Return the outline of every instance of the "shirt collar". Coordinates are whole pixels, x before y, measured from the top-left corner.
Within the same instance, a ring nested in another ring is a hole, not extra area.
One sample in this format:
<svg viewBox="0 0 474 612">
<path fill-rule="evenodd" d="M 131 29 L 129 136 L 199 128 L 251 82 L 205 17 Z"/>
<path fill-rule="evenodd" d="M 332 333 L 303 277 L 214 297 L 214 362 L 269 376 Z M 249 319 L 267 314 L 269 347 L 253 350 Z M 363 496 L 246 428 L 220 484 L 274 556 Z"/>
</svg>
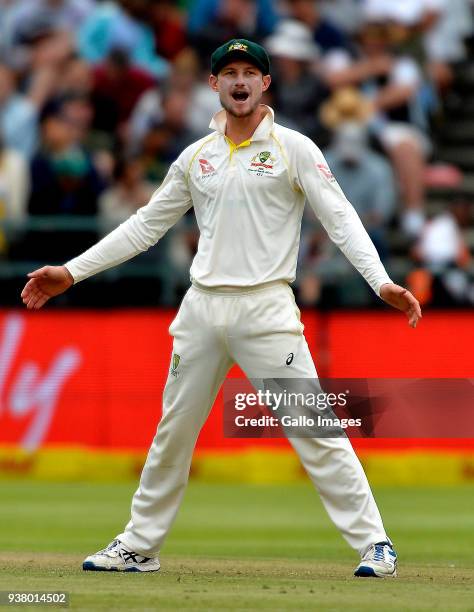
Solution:
<svg viewBox="0 0 474 612">
<path fill-rule="evenodd" d="M 262 105 L 266 108 L 266 114 L 257 127 L 250 139 L 252 141 L 264 140 L 268 138 L 273 128 L 274 122 L 274 112 L 272 108 L 266 105 Z M 209 126 L 212 129 L 225 136 L 226 124 L 226 113 L 225 109 L 223 109 L 214 115 Z"/>
</svg>

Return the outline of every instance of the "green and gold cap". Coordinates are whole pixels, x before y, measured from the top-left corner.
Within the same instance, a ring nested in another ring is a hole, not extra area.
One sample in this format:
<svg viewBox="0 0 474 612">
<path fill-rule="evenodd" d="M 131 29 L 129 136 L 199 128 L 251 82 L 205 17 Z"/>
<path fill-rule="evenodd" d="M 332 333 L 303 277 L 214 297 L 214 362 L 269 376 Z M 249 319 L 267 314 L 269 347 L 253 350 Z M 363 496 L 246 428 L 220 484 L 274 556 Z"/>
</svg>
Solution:
<svg viewBox="0 0 474 612">
<path fill-rule="evenodd" d="M 245 39 L 234 39 L 227 42 L 215 50 L 211 57 L 211 71 L 213 75 L 217 75 L 222 68 L 229 63 L 236 60 L 245 60 L 254 65 L 265 75 L 269 74 L 270 70 L 270 61 L 266 50 L 258 44 Z"/>
</svg>

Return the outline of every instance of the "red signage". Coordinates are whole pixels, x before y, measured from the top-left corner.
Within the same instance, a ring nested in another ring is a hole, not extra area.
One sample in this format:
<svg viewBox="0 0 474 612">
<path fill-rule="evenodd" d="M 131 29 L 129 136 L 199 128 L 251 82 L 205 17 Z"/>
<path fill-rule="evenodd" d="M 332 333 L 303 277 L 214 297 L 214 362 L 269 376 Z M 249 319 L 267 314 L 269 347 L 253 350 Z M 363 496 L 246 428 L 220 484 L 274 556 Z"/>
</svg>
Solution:
<svg viewBox="0 0 474 612">
<path fill-rule="evenodd" d="M 79 445 L 97 448 L 147 450 L 160 419 L 162 390 L 169 371 L 172 341 L 168 329 L 174 315 L 173 311 L 143 310 L 93 312 L 87 311 L 45 311 L 40 312 L 8 311 L 0 312 L 0 445 L 10 444 L 32 451 L 47 445 Z M 472 347 L 474 343 L 474 317 L 469 313 L 428 313 L 416 330 L 409 329 L 402 315 L 394 313 L 369 313 L 321 315 L 313 311 L 303 314 L 305 333 L 321 377 L 472 377 Z M 243 439 L 226 439 L 223 435 L 221 403 L 219 399 L 200 436 L 198 446 L 202 449 L 239 448 L 256 442 Z M 286 446 L 286 440 L 259 440 L 258 445 Z M 242 376 L 240 369 L 234 368 L 229 376 Z"/>
</svg>

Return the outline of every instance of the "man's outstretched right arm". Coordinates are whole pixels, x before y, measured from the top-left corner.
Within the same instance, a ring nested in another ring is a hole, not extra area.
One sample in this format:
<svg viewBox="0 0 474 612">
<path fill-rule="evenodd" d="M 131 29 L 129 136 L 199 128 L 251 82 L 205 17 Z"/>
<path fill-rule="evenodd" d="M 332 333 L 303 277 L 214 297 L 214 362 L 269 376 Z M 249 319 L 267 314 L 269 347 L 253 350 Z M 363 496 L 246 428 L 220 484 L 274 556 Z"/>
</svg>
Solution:
<svg viewBox="0 0 474 612">
<path fill-rule="evenodd" d="M 28 275 L 29 279 L 21 294 L 22 299 L 29 309 L 38 309 L 49 299 L 67 290 L 71 285 L 102 271 L 117 265 L 131 258 L 155 244 L 179 219 L 192 205 L 191 196 L 180 158 L 171 166 L 161 186 L 152 196 L 148 204 L 140 209 L 126 221 L 85 252 L 61 266 L 47 266 L 34 271 Z"/>
</svg>

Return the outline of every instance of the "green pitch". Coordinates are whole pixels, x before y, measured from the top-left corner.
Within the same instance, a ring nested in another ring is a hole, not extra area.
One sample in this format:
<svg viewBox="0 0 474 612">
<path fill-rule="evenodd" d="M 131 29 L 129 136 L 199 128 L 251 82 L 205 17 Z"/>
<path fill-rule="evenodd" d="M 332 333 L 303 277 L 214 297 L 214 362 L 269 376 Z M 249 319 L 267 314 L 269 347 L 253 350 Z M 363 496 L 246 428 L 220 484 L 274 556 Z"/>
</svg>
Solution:
<svg viewBox="0 0 474 612">
<path fill-rule="evenodd" d="M 162 554 L 162 571 L 157 574 L 82 573 L 81 563 L 84 556 L 106 545 L 128 518 L 130 497 L 134 487 L 127 485 L 58 484 L 2 481 L 0 485 L 0 590 L 62 590 L 70 592 L 71 609 L 95 610 L 318 610 L 345 611 L 375 609 L 394 611 L 429 610 L 474 610 L 474 487 L 429 489 L 421 488 L 393 488 L 375 490 L 376 496 L 400 558 L 399 578 L 394 580 L 358 579 L 351 577 L 357 558 L 329 522 L 311 485 L 270 486 L 190 484 L 178 519 Z"/>
</svg>

